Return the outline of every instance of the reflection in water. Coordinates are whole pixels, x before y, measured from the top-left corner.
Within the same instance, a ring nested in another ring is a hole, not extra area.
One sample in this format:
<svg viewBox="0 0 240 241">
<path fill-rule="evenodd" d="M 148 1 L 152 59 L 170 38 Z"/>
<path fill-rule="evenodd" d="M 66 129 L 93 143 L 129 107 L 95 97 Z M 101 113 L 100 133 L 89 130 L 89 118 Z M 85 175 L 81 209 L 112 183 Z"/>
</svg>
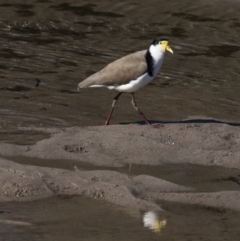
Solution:
<svg viewBox="0 0 240 241">
<path fill-rule="evenodd" d="M 124 240 L 139 241 L 143 241 L 148 240 L 157 241 L 159 237 L 153 233 L 143 228 L 138 218 L 135 217 L 135 211 L 133 216 L 128 214 L 127 210 L 110 205 L 91 198 L 87 198 L 83 196 L 73 196 L 57 195 L 52 197 L 28 202 L 2 202 L 0 213 L 0 240 L 11 241 L 9 240 L 20 241 L 53 241 L 51 240 L 64 241 L 86 240 L 97 241 L 101 240 L 110 241 L 120 241 Z"/>
<path fill-rule="evenodd" d="M 156 212 L 152 211 L 147 211 L 149 212 L 144 213 L 143 217 L 143 221 L 144 227 L 146 227 L 152 230 L 153 232 L 160 233 L 162 229 L 166 226 L 167 222 L 165 219 L 161 220 L 159 220 L 159 218 Z"/>
</svg>

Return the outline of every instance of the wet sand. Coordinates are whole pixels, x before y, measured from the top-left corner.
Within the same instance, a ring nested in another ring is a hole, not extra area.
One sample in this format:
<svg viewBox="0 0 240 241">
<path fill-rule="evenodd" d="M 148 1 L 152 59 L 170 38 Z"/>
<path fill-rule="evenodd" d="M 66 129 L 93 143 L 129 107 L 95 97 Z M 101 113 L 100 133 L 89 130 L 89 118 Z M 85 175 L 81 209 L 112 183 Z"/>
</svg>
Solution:
<svg viewBox="0 0 240 241">
<path fill-rule="evenodd" d="M 6 143 L 2 143 L 0 147 L 0 153 L 2 157 L 1 177 L 4 184 L 1 188 L 1 200 L 30 200 L 60 194 L 69 194 L 74 195 L 79 194 L 89 196 L 134 209 L 160 209 L 154 201 L 161 199 L 205 204 L 217 207 L 225 207 L 239 210 L 239 204 L 236 198 L 240 195 L 239 190 L 240 179 L 239 162 L 240 128 L 235 124 L 212 123 L 198 124 L 185 123 L 180 124 L 167 124 L 159 129 L 138 125 L 119 125 L 86 128 L 76 127 L 61 129 L 41 128 L 25 128 L 21 130 L 27 132 L 41 131 L 51 136 L 32 145 L 22 145 Z"/>
<path fill-rule="evenodd" d="M 238 124 L 212 123 L 197 123 L 188 119 L 187 123 L 175 124 L 167 124 L 158 129 L 142 125 L 119 125 L 96 127 L 74 127 L 61 129 L 53 128 L 25 128 L 20 130 L 21 134 L 25 133 L 25 138 L 34 132 L 41 133 L 46 139 L 39 141 L 39 133 L 31 144 L 19 145 L 18 139 L 14 145 L 11 135 L 9 143 L 2 142 L 0 148 L 0 180 L 2 184 L 0 188 L 0 199 L 1 203 L 0 222 L 3 226 L 13 230 L 10 235 L 8 229 L 0 230 L 4 237 L 18 237 L 19 233 L 27 240 L 40 237 L 44 240 L 51 240 L 54 236 L 61 240 L 75 240 L 81 234 L 85 239 L 96 240 L 101 236 L 108 240 L 113 239 L 122 240 L 123 235 L 132 240 L 146 240 L 147 236 L 153 240 L 170 237 L 174 240 L 184 240 L 188 237 L 204 238 L 206 240 L 219 239 L 217 240 L 233 239 L 239 236 L 237 221 L 239 217 L 240 179 L 239 160 L 240 130 Z M 153 233 L 142 226 L 142 213 L 153 209 L 166 224 L 160 233 Z"/>
<path fill-rule="evenodd" d="M 157 0 L 135 2 L 129 1 L 113 4 L 108 1 L 93 1 L 83 4 L 73 0 L 54 2 L 50 1 L 14 1 L 10 4 L 0 0 L 1 15 L 0 20 L 0 71 L 0 183 L 0 225 L 0 235 L 7 240 L 79 240 L 80 236 L 87 240 L 99 240 L 101 236 L 106 240 L 144 240 L 148 239 L 197 240 L 237 240 L 238 232 L 240 185 L 240 83 L 239 59 L 240 1 L 215 0 L 211 2 L 204 0 L 194 4 L 189 0 L 179 2 L 170 1 L 159 4 Z M 146 49 L 156 35 L 168 35 L 175 55 L 166 56 L 163 67 L 156 79 L 137 94 L 137 103 L 153 124 L 162 123 L 164 127 L 157 129 L 147 127 L 131 107 L 128 94 L 122 96 L 117 106 L 110 127 L 102 126 L 110 107 L 112 99 L 116 93 L 105 89 L 88 89 L 77 93 L 76 88 L 79 82 L 117 58 L 137 50 Z M 142 213 L 150 210 L 156 211 L 161 219 L 167 222 L 166 227 L 157 234 L 143 228 Z M 38 78 L 41 85 L 36 86 Z"/>
</svg>

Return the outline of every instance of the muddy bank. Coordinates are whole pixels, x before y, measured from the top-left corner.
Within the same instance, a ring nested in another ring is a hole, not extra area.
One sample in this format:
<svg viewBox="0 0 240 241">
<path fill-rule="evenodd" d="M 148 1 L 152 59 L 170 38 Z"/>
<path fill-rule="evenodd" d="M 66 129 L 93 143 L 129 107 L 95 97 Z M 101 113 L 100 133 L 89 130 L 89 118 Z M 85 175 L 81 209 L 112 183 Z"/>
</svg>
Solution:
<svg viewBox="0 0 240 241">
<path fill-rule="evenodd" d="M 42 198 L 60 194 L 75 195 L 83 195 L 99 199 L 125 207 L 137 209 L 162 209 L 156 204 L 157 200 L 181 201 L 185 203 L 204 204 L 216 207 L 226 207 L 239 210 L 240 169 L 239 163 L 240 127 L 236 124 L 227 124 L 223 122 L 203 119 L 199 119 L 198 123 L 193 120 L 186 123 L 168 124 L 159 129 L 133 125 L 90 127 L 86 128 L 76 127 L 61 129 L 41 128 L 43 129 L 27 128 L 21 129 L 27 135 L 33 131 L 40 131 L 51 136 L 32 145 L 19 145 L 11 143 L 1 143 L 0 149 L 1 163 L 1 201 L 12 200 L 29 200 Z"/>
</svg>

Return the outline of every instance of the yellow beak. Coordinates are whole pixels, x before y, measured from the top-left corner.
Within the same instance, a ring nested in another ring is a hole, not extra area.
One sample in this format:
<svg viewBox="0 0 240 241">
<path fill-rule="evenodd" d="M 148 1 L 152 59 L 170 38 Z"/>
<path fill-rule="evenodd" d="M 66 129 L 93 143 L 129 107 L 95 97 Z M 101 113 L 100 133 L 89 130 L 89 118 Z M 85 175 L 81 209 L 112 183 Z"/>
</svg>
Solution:
<svg viewBox="0 0 240 241">
<path fill-rule="evenodd" d="M 171 46 L 167 46 L 166 49 L 168 51 L 173 54 L 173 50 L 169 47 Z"/>
</svg>

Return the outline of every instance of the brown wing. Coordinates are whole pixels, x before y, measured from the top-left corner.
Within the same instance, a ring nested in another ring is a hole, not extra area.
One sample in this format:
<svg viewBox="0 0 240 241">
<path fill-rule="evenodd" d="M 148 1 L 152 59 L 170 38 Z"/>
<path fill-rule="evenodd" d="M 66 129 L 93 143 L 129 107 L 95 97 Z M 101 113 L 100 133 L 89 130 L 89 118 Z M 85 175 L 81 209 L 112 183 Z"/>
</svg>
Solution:
<svg viewBox="0 0 240 241">
<path fill-rule="evenodd" d="M 139 51 L 121 58 L 111 63 L 104 68 L 100 71 L 90 76 L 86 79 L 84 81 L 80 82 L 78 86 L 79 88 L 83 88 L 88 87 L 92 85 L 103 85 L 108 86 L 126 84 L 130 81 L 135 79 L 147 72 L 147 64 L 145 58 L 146 50 L 142 50 L 144 51 Z"/>
</svg>

